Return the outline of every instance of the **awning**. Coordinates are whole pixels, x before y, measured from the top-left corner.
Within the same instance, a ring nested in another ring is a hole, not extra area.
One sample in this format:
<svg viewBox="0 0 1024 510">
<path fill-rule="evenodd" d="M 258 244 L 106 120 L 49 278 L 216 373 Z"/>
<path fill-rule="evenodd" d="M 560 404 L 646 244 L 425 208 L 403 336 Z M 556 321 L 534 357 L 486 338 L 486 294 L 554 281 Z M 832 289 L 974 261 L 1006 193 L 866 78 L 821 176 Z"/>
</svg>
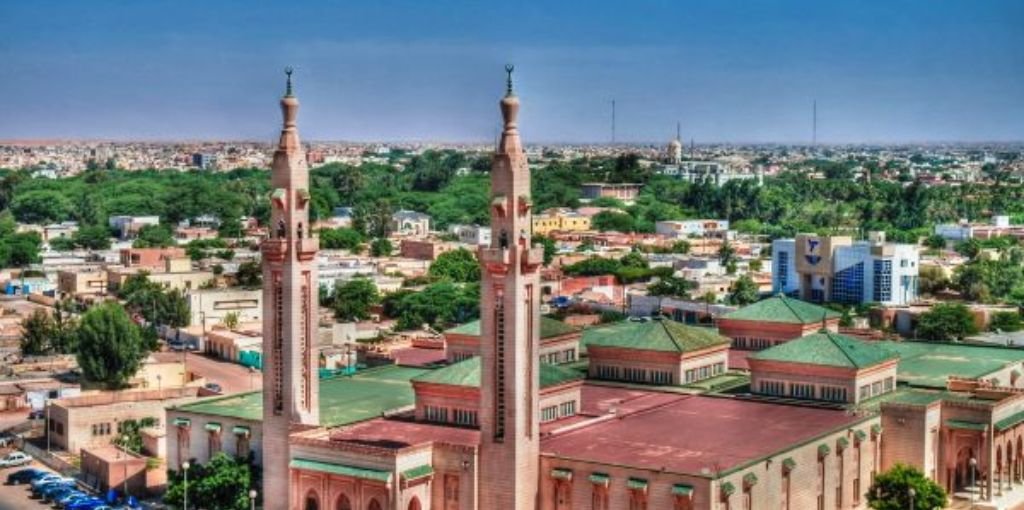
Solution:
<svg viewBox="0 0 1024 510">
<path fill-rule="evenodd" d="M 672 488 L 672 494 L 676 496 L 684 496 L 688 497 L 692 496 L 694 491 L 694 487 L 690 485 L 686 484 L 678 483 L 680 484 L 674 484 Z"/>
<path fill-rule="evenodd" d="M 735 486 L 730 482 L 724 482 L 721 486 L 721 492 L 727 496 L 731 495 L 735 493 Z"/>
<path fill-rule="evenodd" d="M 849 440 L 845 437 L 840 437 L 837 441 L 837 447 L 840 449 L 844 449 L 848 447 L 849 445 Z"/>
<path fill-rule="evenodd" d="M 433 475 L 434 471 L 431 465 L 426 464 L 418 466 L 406 470 L 401 473 L 402 478 L 407 482 L 411 482 L 420 479 Z"/>
<path fill-rule="evenodd" d="M 871 431 L 874 435 L 878 435 L 882 433 L 883 429 L 881 425 L 876 423 L 876 424 L 872 425 L 871 430 Z"/>
<path fill-rule="evenodd" d="M 240 435 L 249 436 L 251 435 L 251 429 L 247 426 L 234 426 L 232 429 L 232 433 L 236 435 Z"/>
<path fill-rule="evenodd" d="M 951 420 L 945 420 L 945 425 L 950 428 L 964 430 L 983 431 L 987 430 L 987 424 L 961 420 Z"/>
<path fill-rule="evenodd" d="M 551 472 L 551 477 L 555 479 L 565 480 L 570 481 L 572 480 L 572 472 L 570 469 L 562 468 L 554 468 Z"/>
<path fill-rule="evenodd" d="M 748 473 L 743 476 L 743 482 L 746 487 L 751 487 L 757 484 L 758 480 L 756 474 L 752 473 Z"/>
<path fill-rule="evenodd" d="M 1022 411 L 1011 415 L 1007 417 L 997 421 L 994 425 L 996 429 L 1000 431 L 1008 429 L 1023 422 L 1024 422 L 1024 411 Z"/>
<path fill-rule="evenodd" d="M 828 455 L 831 451 L 831 448 L 826 444 L 822 444 L 818 446 L 818 453 L 819 457 L 823 457 Z"/>
<path fill-rule="evenodd" d="M 627 488 L 634 490 L 646 490 L 648 486 L 648 481 L 644 479 L 630 477 L 627 481 Z"/>
<path fill-rule="evenodd" d="M 299 469 L 339 475 L 386 483 L 390 481 L 392 475 L 389 471 L 345 465 L 320 461 L 296 458 L 290 461 L 290 467 L 294 469 Z"/>
<path fill-rule="evenodd" d="M 595 472 L 588 476 L 588 480 L 592 483 L 597 485 L 601 485 L 608 486 L 610 478 L 608 474 Z"/>
<path fill-rule="evenodd" d="M 178 427 L 190 427 L 192 421 L 188 418 L 178 417 L 173 420 L 173 424 Z"/>
<path fill-rule="evenodd" d="M 867 433 L 862 430 L 857 430 L 854 434 L 855 439 L 859 442 L 864 442 L 867 438 Z"/>
<path fill-rule="evenodd" d="M 211 432 L 220 432 L 222 428 L 220 423 L 213 422 L 209 422 L 204 425 L 204 429 Z"/>
</svg>

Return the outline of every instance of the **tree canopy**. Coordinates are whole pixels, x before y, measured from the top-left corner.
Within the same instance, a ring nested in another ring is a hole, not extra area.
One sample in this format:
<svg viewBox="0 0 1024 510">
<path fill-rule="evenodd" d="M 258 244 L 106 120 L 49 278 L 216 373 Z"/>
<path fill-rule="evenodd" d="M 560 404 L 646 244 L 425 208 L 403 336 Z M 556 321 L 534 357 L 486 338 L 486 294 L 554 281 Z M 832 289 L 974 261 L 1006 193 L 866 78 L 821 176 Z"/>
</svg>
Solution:
<svg viewBox="0 0 1024 510">
<path fill-rule="evenodd" d="M 84 376 L 87 380 L 115 388 L 123 387 L 130 378 L 134 376 L 148 352 L 143 335 L 138 325 L 134 323 L 121 305 L 114 302 L 107 302 L 93 307 L 82 315 L 77 332 L 78 349 L 77 360 Z"/>
<path fill-rule="evenodd" d="M 428 274 L 435 279 L 446 279 L 456 282 L 475 282 L 480 280 L 480 266 L 473 253 L 463 248 L 460 248 L 440 254 L 430 266 Z"/>
<path fill-rule="evenodd" d="M 258 487 L 259 472 L 250 458 L 235 458 L 223 452 L 218 452 L 206 463 L 190 462 L 187 477 L 188 502 L 190 507 L 229 510 L 246 510 L 250 508 L 249 490 Z M 175 507 L 181 507 L 185 493 L 184 472 L 180 469 L 168 469 L 168 488 L 164 496 L 164 502 Z"/>
<path fill-rule="evenodd" d="M 918 316 L 917 335 L 921 338 L 936 341 L 950 341 L 960 339 L 978 332 L 973 316 L 970 311 L 963 303 L 942 303 L 935 305 L 928 311 Z"/>
<path fill-rule="evenodd" d="M 898 463 L 889 470 L 878 474 L 866 494 L 869 507 L 875 510 L 932 510 L 936 508 L 946 508 L 947 496 L 943 488 L 926 476 L 917 468 Z"/>
</svg>

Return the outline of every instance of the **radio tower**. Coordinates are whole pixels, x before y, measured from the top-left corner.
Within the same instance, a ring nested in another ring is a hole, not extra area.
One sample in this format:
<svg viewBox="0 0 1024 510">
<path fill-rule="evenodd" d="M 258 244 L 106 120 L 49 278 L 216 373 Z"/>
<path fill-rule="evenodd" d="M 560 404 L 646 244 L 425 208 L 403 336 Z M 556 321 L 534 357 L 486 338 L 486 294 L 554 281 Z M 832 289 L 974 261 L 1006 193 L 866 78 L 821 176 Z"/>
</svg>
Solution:
<svg viewBox="0 0 1024 510">
<path fill-rule="evenodd" d="M 616 142 L 616 103 L 613 98 L 611 101 L 611 142 L 613 146 Z"/>
<path fill-rule="evenodd" d="M 814 99 L 812 109 L 812 146 L 816 146 L 817 117 L 816 102 Z"/>
</svg>

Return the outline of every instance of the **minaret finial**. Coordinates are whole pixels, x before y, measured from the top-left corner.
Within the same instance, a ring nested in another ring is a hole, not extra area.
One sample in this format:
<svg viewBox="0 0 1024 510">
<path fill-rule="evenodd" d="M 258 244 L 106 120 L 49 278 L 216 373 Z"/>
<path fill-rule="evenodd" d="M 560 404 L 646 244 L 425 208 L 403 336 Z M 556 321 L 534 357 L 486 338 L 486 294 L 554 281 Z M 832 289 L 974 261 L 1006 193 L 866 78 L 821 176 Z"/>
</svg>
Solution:
<svg viewBox="0 0 1024 510">
<path fill-rule="evenodd" d="M 507 76 L 507 86 L 506 95 L 510 96 L 514 95 L 513 89 L 512 74 L 514 70 L 514 65 L 510 64 L 506 64 L 505 69 Z"/>
<path fill-rule="evenodd" d="M 286 96 L 292 96 L 293 94 L 292 79 L 293 69 L 291 66 L 287 66 L 284 71 L 287 77 Z"/>
</svg>

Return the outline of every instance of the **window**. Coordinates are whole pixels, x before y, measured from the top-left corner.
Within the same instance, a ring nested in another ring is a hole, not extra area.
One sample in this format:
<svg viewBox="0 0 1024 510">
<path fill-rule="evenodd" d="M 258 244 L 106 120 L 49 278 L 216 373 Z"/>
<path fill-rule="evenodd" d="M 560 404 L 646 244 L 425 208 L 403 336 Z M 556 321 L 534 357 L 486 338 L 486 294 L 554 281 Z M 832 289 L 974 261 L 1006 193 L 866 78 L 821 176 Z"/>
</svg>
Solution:
<svg viewBox="0 0 1024 510">
<path fill-rule="evenodd" d="M 571 416 L 575 415 L 576 401 L 567 401 L 560 404 L 559 409 L 559 413 L 561 417 Z"/>
<path fill-rule="evenodd" d="M 454 420 L 455 423 L 460 425 L 475 426 L 478 424 L 478 416 L 476 411 L 457 409 L 453 410 Z"/>
<path fill-rule="evenodd" d="M 837 272 L 833 281 L 832 296 L 832 300 L 837 302 L 851 304 L 861 303 L 863 300 L 864 276 L 864 264 L 861 262 Z"/>
<path fill-rule="evenodd" d="M 431 406 L 425 406 L 425 420 L 432 422 L 438 422 L 443 423 L 448 421 L 448 409 L 446 408 Z"/>
<path fill-rule="evenodd" d="M 894 388 L 894 378 L 888 378 L 884 380 L 884 390 L 886 393 L 891 392 Z"/>
<path fill-rule="evenodd" d="M 655 384 L 660 384 L 665 385 L 672 384 L 672 373 L 667 371 L 652 371 L 652 382 Z"/>
<path fill-rule="evenodd" d="M 557 406 L 551 406 L 541 409 L 541 421 L 544 422 L 555 420 L 558 416 L 558 411 Z"/>
<path fill-rule="evenodd" d="M 870 385 L 864 385 L 860 387 L 859 394 L 859 398 L 862 400 L 867 399 L 871 397 L 871 389 Z"/>
<path fill-rule="evenodd" d="M 242 458 L 248 457 L 250 450 L 250 439 L 248 434 L 237 434 L 236 437 L 236 456 Z"/>
<path fill-rule="evenodd" d="M 820 387 L 821 395 L 822 400 L 838 402 L 845 402 L 847 394 L 846 389 L 841 387 L 827 386 Z"/>
<path fill-rule="evenodd" d="M 444 510 L 459 510 L 459 479 L 458 475 L 449 474 L 444 476 Z"/>
<path fill-rule="evenodd" d="M 571 485 L 568 481 L 562 480 L 555 480 L 555 486 L 556 510 L 569 510 L 571 507 Z"/>
<path fill-rule="evenodd" d="M 873 281 L 874 287 L 873 300 L 877 302 L 887 302 L 891 300 L 892 280 L 892 260 L 874 260 L 873 265 L 874 272 Z"/>
<path fill-rule="evenodd" d="M 352 510 L 352 506 L 349 499 L 346 495 L 342 494 L 338 498 L 336 506 L 336 510 Z"/>
<path fill-rule="evenodd" d="M 209 456 L 212 457 L 217 453 L 221 452 L 221 436 L 219 432 L 215 432 L 211 431 L 208 435 L 208 444 Z"/>
<path fill-rule="evenodd" d="M 776 395 L 781 396 L 785 395 L 785 383 L 781 381 L 764 381 L 764 380 L 759 383 L 761 393 L 768 395 Z"/>
<path fill-rule="evenodd" d="M 813 399 L 815 396 L 815 389 L 814 385 L 808 384 L 802 384 L 790 383 L 790 395 L 795 398 L 800 398 Z"/>
<path fill-rule="evenodd" d="M 603 485 L 594 484 L 593 486 L 591 510 L 609 510 L 608 494 L 607 487 Z"/>
</svg>

